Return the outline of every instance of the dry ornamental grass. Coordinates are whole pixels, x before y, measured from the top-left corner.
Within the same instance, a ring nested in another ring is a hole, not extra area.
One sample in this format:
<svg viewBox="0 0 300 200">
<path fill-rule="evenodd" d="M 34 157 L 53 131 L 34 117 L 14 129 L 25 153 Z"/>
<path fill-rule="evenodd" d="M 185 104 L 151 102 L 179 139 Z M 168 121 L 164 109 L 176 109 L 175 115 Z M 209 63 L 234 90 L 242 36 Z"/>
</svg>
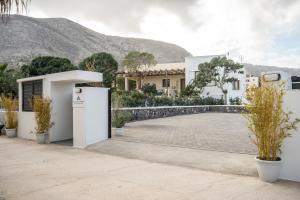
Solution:
<svg viewBox="0 0 300 200">
<path fill-rule="evenodd" d="M 49 129 L 53 126 L 53 123 L 51 121 L 51 100 L 48 98 L 38 97 L 34 97 L 33 104 L 33 110 L 35 114 L 36 125 L 36 130 L 38 134 L 48 133 Z"/>
<path fill-rule="evenodd" d="M 5 111 L 5 128 L 9 129 L 13 129 L 17 127 L 17 115 L 18 101 L 14 99 L 11 97 L 1 97 L 1 104 L 3 107 Z"/>
<path fill-rule="evenodd" d="M 296 130 L 296 125 L 299 121 L 299 119 L 291 120 L 291 112 L 284 111 L 283 106 L 284 88 L 284 84 L 280 84 L 280 86 L 270 83 L 263 83 L 261 87 L 252 87 L 246 91 L 246 97 L 248 102 L 245 105 L 247 111 L 244 115 L 248 122 L 248 126 L 251 131 L 253 135 L 250 135 L 250 137 L 258 149 L 259 159 L 272 161 L 276 160 L 280 160 L 281 147 L 284 139 L 291 136 L 291 130 Z"/>
</svg>

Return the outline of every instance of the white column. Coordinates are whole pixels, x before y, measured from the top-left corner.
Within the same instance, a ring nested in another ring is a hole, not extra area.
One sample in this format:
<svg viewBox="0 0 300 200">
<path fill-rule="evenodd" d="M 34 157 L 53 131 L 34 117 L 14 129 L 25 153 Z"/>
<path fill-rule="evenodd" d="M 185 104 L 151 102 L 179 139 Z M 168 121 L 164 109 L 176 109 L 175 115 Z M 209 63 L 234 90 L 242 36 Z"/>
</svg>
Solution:
<svg viewBox="0 0 300 200">
<path fill-rule="evenodd" d="M 129 89 L 129 82 L 128 77 L 125 77 L 125 91 L 128 91 Z"/>
</svg>

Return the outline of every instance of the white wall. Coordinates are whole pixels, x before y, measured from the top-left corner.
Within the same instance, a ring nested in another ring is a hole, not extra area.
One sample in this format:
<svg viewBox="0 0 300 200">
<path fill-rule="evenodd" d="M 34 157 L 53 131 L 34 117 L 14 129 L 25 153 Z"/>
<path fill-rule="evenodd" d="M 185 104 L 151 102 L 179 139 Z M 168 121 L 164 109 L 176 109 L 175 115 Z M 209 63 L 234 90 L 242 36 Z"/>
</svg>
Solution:
<svg viewBox="0 0 300 200">
<path fill-rule="evenodd" d="M 26 139 L 34 140 L 36 139 L 35 132 L 36 132 L 35 130 L 36 124 L 34 114 L 33 112 L 18 112 L 18 127 L 17 131 L 18 137 Z"/>
<path fill-rule="evenodd" d="M 283 82 L 285 83 L 285 89 L 287 90 L 291 90 L 292 88 L 292 86 L 291 75 L 285 72 L 281 71 L 270 71 L 266 72 L 262 72 L 261 74 L 262 76 L 266 75 L 279 74 L 281 78 L 280 80 L 281 82 L 278 81 L 272 82 L 270 83 L 274 84 L 281 84 L 282 81 Z"/>
<path fill-rule="evenodd" d="M 282 152 L 281 159 L 282 157 L 283 163 L 280 178 L 300 182 L 300 125 L 298 125 L 298 129 L 297 131 L 293 131 L 292 137 L 285 139 L 284 144 L 283 142 Z M 300 118 L 300 107 L 299 103 L 300 97 L 300 90 L 289 90 L 286 94 L 284 100 L 284 105 L 287 111 L 292 111 L 293 113 L 292 117 L 295 118 Z"/>
<path fill-rule="evenodd" d="M 25 112 L 21 110 L 23 110 L 22 103 L 22 92 L 23 94 L 22 87 L 22 83 L 19 83 L 19 93 L 18 91 L 19 97 L 19 105 L 18 120 L 18 124 L 17 133 L 18 137 L 25 139 L 35 140 L 36 138 L 35 133 L 36 133 L 35 129 L 36 125 L 34 114 L 34 112 Z M 45 95 L 48 93 L 45 93 L 45 83 L 44 85 L 45 80 L 43 78 L 43 95 Z"/>
<path fill-rule="evenodd" d="M 210 62 L 212 58 L 219 57 L 223 57 L 227 55 L 213 55 L 211 56 L 204 56 L 186 57 L 185 60 L 185 77 L 186 85 L 187 85 L 193 80 L 195 76 L 195 72 L 198 71 L 198 65 L 202 63 L 209 62 Z"/>
<path fill-rule="evenodd" d="M 108 138 L 108 88 L 100 88 L 82 87 L 82 92 L 77 94 L 74 90 L 73 97 L 73 126 L 74 134 L 73 143 L 74 147 L 83 148 L 91 144 L 104 140 Z M 79 100 L 77 99 L 79 96 Z"/>
<path fill-rule="evenodd" d="M 50 129 L 49 134 L 49 142 L 60 141 L 70 139 L 72 139 L 73 135 L 73 121 L 72 112 L 73 114 L 72 107 L 72 94 L 73 88 L 75 84 L 68 82 L 52 82 L 51 84 L 51 88 L 52 110 L 51 115 L 52 119 L 51 119 L 53 123 L 54 121 L 54 126 Z"/>
</svg>

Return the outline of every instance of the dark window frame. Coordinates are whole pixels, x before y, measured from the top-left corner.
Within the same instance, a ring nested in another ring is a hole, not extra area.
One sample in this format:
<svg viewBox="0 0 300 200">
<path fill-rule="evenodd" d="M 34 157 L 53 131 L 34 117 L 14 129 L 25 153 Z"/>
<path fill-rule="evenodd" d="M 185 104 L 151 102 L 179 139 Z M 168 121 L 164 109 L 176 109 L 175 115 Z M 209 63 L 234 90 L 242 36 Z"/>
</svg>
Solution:
<svg viewBox="0 0 300 200">
<path fill-rule="evenodd" d="M 165 88 L 170 87 L 170 79 L 162 79 L 162 87 Z"/>
<path fill-rule="evenodd" d="M 240 90 L 240 80 L 234 80 L 232 83 L 232 90 L 236 90 L 234 91 Z"/>
<path fill-rule="evenodd" d="M 41 79 L 36 80 L 23 82 L 22 83 L 22 111 L 25 112 L 33 112 L 32 105 L 29 105 L 32 103 L 34 95 L 35 96 L 42 96 L 43 94 L 43 80 Z M 26 89 L 29 94 L 25 94 L 25 87 L 29 87 L 27 88 Z M 28 101 L 27 103 L 25 102 Z"/>
</svg>

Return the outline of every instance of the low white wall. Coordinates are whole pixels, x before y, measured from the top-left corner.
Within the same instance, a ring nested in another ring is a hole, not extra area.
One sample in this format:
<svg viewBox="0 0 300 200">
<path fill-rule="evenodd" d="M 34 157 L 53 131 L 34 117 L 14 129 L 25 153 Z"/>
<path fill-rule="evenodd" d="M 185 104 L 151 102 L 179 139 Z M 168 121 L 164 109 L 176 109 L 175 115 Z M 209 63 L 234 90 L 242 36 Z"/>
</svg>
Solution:
<svg viewBox="0 0 300 200">
<path fill-rule="evenodd" d="M 32 112 L 18 112 L 18 133 L 17 131 L 18 137 L 20 137 L 21 138 L 35 140 L 36 138 L 34 132 L 35 134 L 35 129 L 36 125 L 34 117 L 34 113 Z"/>
<path fill-rule="evenodd" d="M 288 180 L 296 181 L 300 182 L 300 125 L 298 125 L 298 129 L 297 131 L 293 131 L 292 137 L 285 139 L 282 149 L 282 155 L 281 155 L 283 162 L 280 178 Z M 288 111 L 292 111 L 293 113 L 292 117 L 295 118 L 300 118 L 300 107 L 299 103 L 300 99 L 300 91 L 296 90 L 289 90 L 291 91 L 287 91 L 284 101 L 284 105 L 287 110 Z"/>
</svg>

